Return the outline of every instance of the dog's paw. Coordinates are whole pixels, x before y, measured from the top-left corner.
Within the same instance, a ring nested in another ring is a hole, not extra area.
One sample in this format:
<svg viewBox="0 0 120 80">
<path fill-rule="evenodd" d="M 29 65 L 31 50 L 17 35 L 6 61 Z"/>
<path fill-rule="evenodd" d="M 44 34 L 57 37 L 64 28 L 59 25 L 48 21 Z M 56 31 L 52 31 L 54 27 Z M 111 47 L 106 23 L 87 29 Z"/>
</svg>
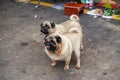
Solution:
<svg viewBox="0 0 120 80">
<path fill-rule="evenodd" d="M 52 67 L 56 66 L 56 63 L 51 63 L 51 66 L 54 66 Z"/>
<path fill-rule="evenodd" d="M 80 69 L 80 64 L 76 64 L 76 69 Z"/>
<path fill-rule="evenodd" d="M 64 69 L 64 70 L 68 70 L 69 68 L 69 66 L 65 66 Z"/>
</svg>

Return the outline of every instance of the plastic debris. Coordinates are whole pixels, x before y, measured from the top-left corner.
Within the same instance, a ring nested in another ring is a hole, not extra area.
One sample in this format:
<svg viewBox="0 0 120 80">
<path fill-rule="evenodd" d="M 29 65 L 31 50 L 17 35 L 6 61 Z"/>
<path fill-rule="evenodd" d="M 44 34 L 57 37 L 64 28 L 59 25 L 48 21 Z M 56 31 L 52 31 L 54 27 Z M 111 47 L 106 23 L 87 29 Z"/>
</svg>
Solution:
<svg viewBox="0 0 120 80">
<path fill-rule="evenodd" d="M 94 18 L 97 18 L 99 16 L 95 15 Z"/>
<path fill-rule="evenodd" d="M 36 5 L 35 8 L 38 8 L 39 6 L 40 5 Z"/>
<path fill-rule="evenodd" d="M 34 18 L 37 18 L 38 16 L 39 15 L 34 15 Z"/>
<path fill-rule="evenodd" d="M 93 39 L 89 39 L 87 40 L 91 42 L 92 40 Z"/>
</svg>

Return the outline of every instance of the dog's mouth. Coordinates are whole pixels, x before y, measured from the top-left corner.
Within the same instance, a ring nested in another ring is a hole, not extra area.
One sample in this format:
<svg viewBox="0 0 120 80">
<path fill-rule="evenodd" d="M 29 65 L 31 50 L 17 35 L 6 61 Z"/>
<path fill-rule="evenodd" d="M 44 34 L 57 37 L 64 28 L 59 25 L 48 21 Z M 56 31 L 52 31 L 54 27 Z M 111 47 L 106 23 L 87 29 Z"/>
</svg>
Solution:
<svg viewBox="0 0 120 80">
<path fill-rule="evenodd" d="M 49 41 L 50 42 L 46 41 L 44 44 L 47 50 L 52 51 L 54 52 L 56 49 L 56 43 L 52 41 L 53 42 Z"/>
<path fill-rule="evenodd" d="M 50 46 L 44 46 L 48 49 L 50 49 Z"/>
</svg>

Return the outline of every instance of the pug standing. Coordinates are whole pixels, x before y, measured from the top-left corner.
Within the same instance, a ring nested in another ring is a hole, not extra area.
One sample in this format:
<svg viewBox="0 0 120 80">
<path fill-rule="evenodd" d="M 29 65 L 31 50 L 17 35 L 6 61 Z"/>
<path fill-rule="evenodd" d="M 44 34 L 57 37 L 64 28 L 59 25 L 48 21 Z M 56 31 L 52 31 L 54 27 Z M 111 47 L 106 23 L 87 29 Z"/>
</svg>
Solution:
<svg viewBox="0 0 120 80">
<path fill-rule="evenodd" d="M 77 28 L 73 28 L 69 30 L 71 31 L 63 35 L 59 34 L 52 34 L 45 37 L 45 43 L 44 41 L 45 51 L 47 55 L 48 55 L 52 62 L 51 65 L 54 66 L 56 65 L 56 60 L 64 60 L 65 62 L 65 64 L 64 69 L 67 70 L 69 69 L 69 65 L 71 58 L 71 56 L 74 50 L 77 59 L 76 68 L 79 69 L 80 67 L 80 49 L 82 45 L 83 47 L 83 44 L 81 44 L 82 38 L 82 32 Z"/>
<path fill-rule="evenodd" d="M 46 21 L 42 22 L 41 25 L 41 30 L 40 30 L 43 34 L 48 35 L 54 33 L 60 34 L 64 34 L 68 32 L 69 32 L 70 29 L 76 27 L 74 28 L 78 28 L 81 32 L 82 31 L 81 26 L 79 22 L 79 17 L 78 16 L 73 14 L 73 15 L 70 16 L 70 20 L 68 20 L 60 24 L 55 24 L 54 22 Z"/>
</svg>

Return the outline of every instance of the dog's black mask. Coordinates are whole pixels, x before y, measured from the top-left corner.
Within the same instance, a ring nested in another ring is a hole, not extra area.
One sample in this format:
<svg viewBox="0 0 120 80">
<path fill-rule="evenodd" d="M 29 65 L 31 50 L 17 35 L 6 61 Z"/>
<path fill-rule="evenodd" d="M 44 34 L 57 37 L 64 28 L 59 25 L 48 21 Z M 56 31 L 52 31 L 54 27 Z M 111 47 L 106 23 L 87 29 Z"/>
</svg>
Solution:
<svg viewBox="0 0 120 80">
<path fill-rule="evenodd" d="M 50 34 L 49 33 L 49 31 L 47 31 L 51 28 L 47 25 L 43 26 L 41 23 L 41 30 L 40 31 L 46 35 Z"/>
<path fill-rule="evenodd" d="M 51 51 L 55 51 L 56 49 L 56 45 L 55 41 L 51 40 L 49 41 L 45 41 L 44 44 L 47 49 L 47 50 Z"/>
<path fill-rule="evenodd" d="M 46 35 L 49 35 L 49 32 L 50 26 L 46 24 L 46 25 L 43 26 L 43 23 L 41 23 L 41 30 L 40 31 Z M 51 26 L 51 28 L 54 28 L 55 26 L 56 25 L 52 22 L 50 22 Z"/>
</svg>

